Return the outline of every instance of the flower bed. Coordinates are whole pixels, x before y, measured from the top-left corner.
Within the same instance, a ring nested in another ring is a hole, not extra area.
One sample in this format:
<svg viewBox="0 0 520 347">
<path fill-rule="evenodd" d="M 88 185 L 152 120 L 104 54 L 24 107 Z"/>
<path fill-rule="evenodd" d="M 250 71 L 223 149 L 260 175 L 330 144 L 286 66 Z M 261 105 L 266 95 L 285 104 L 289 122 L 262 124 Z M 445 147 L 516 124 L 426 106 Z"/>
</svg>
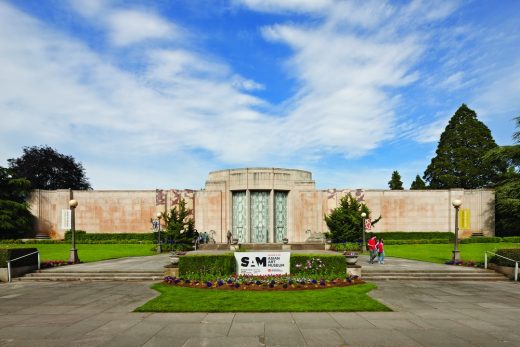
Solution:
<svg viewBox="0 0 520 347">
<path fill-rule="evenodd" d="M 234 275 L 224 279 L 206 280 L 197 280 L 186 278 L 169 276 L 164 278 L 164 283 L 170 285 L 182 287 L 186 287 L 206 289 L 235 290 L 248 290 L 253 291 L 276 290 L 304 290 L 321 289 L 335 287 L 342 287 L 366 283 L 357 276 L 349 276 L 345 278 L 328 279 L 320 279 L 301 277 L 277 276 L 238 276 Z"/>
</svg>

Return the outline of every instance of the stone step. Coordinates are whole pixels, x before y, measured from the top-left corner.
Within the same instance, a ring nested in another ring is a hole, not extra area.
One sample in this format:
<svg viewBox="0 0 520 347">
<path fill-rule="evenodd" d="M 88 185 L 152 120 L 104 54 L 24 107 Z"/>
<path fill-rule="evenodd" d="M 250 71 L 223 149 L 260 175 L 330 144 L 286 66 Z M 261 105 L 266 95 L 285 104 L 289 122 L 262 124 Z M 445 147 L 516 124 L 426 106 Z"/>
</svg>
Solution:
<svg viewBox="0 0 520 347">
<path fill-rule="evenodd" d="M 41 270 L 36 272 L 27 274 L 24 276 L 16 279 L 20 281 L 158 281 L 164 279 L 164 273 L 155 271 L 150 272 L 140 271 L 131 272 L 125 271 L 105 271 L 101 272 L 77 271 L 49 271 Z"/>
<path fill-rule="evenodd" d="M 480 276 L 462 277 L 458 276 L 385 276 L 363 276 L 362 279 L 366 281 L 391 280 L 404 280 L 427 281 L 509 281 L 509 279 L 504 276 L 494 276 L 492 277 L 488 276 L 484 277 Z"/>
<path fill-rule="evenodd" d="M 129 276 L 113 276 L 93 277 L 89 276 L 85 277 L 81 276 L 68 276 L 60 277 L 62 276 L 29 277 L 26 276 L 17 278 L 13 279 L 14 280 L 26 282 L 33 281 L 161 281 L 165 276 Z"/>
<path fill-rule="evenodd" d="M 410 276 L 419 276 L 423 275 L 436 276 L 442 276 L 446 275 L 455 276 L 492 276 L 496 275 L 496 272 L 400 272 L 390 271 L 382 272 L 384 271 L 378 272 L 371 272 L 362 270 L 365 275 L 377 276 L 386 275 Z"/>
</svg>

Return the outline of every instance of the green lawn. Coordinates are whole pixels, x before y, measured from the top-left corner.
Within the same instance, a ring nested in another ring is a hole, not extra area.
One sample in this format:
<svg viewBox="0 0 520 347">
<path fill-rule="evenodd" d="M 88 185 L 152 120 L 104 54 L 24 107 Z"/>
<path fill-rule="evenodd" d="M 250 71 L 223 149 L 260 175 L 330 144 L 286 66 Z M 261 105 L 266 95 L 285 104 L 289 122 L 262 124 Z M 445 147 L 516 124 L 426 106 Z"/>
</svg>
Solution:
<svg viewBox="0 0 520 347">
<path fill-rule="evenodd" d="M 81 262 L 89 262 L 133 256 L 143 256 L 152 255 L 156 253 L 151 249 L 155 246 L 151 244 L 77 244 L 78 254 Z M 0 248 L 36 248 L 40 251 L 41 261 L 58 260 L 67 261 L 69 257 L 71 246 L 70 244 L 10 244 L 8 245 L 0 245 Z"/>
<path fill-rule="evenodd" d="M 391 311 L 389 308 L 368 296 L 367 293 L 377 287 L 371 283 L 342 287 L 313 290 L 291 291 L 248 291 L 232 290 L 202 289 L 179 287 L 159 283 L 151 287 L 160 292 L 160 296 L 151 300 L 134 311 L 141 312 L 328 312 L 373 311 Z"/>
<path fill-rule="evenodd" d="M 418 260 L 437 263 L 444 263 L 451 260 L 454 247 L 453 243 L 449 244 L 420 244 L 398 245 L 385 245 L 385 256 Z M 500 243 L 481 243 L 459 244 L 461 259 L 465 261 L 484 262 L 484 251 L 494 251 L 500 248 L 520 248 L 520 243 L 510 243 L 502 242 Z"/>
</svg>

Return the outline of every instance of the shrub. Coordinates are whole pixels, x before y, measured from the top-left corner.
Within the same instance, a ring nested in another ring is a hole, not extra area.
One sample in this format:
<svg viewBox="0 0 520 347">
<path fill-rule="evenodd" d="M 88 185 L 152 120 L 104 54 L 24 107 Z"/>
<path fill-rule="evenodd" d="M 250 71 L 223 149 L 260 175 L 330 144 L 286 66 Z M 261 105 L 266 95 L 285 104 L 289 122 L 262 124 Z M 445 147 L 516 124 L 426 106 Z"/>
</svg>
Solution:
<svg viewBox="0 0 520 347">
<path fill-rule="evenodd" d="M 230 253 L 225 254 L 211 255 L 193 255 L 181 256 L 179 262 L 179 275 L 184 276 L 192 274 L 198 274 L 202 276 L 213 275 L 217 277 L 220 276 L 227 276 L 233 274 L 235 271 L 235 259 L 234 254 Z"/>
<path fill-rule="evenodd" d="M 339 252 L 348 251 L 360 251 L 360 244 L 358 243 L 340 243 L 336 244 L 332 244 L 331 246 L 331 250 L 332 249 Z"/>
<path fill-rule="evenodd" d="M 514 249 L 500 249 L 495 252 L 496 254 L 518 261 L 520 261 L 520 248 L 516 248 Z M 514 266 L 514 262 L 501 258 L 502 257 L 493 256 L 490 261 L 497 264 L 498 265 L 503 266 L 507 266 L 511 267 Z"/>
<path fill-rule="evenodd" d="M 336 254 L 291 254 L 290 263 L 290 268 L 291 276 L 297 277 L 300 276 L 334 277 L 340 277 L 345 276 L 346 268 L 346 262 L 344 256 Z"/>
<path fill-rule="evenodd" d="M 0 250 L 0 267 L 7 267 L 7 261 L 13 259 L 20 257 L 24 255 L 32 253 L 38 250 L 36 248 L 5 248 Z M 20 259 L 13 263 L 12 264 L 13 267 L 29 266 L 37 264 L 37 254 L 36 254 Z"/>
</svg>

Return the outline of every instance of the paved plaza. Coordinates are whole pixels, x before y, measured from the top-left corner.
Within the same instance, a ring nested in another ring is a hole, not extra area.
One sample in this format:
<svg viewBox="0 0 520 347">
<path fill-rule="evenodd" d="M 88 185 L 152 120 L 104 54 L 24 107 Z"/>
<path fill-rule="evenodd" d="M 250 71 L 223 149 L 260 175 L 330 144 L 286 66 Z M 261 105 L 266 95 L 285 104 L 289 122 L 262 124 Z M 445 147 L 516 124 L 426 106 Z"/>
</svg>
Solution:
<svg viewBox="0 0 520 347">
<path fill-rule="evenodd" d="M 321 313 L 133 313 L 134 309 L 158 294 L 150 288 L 151 282 L 18 282 L 0 284 L 0 346 L 382 346 L 520 346 L 520 284 L 512 282 L 446 282 L 424 281 L 381 281 L 371 295 L 391 308 L 395 312 Z"/>
</svg>

